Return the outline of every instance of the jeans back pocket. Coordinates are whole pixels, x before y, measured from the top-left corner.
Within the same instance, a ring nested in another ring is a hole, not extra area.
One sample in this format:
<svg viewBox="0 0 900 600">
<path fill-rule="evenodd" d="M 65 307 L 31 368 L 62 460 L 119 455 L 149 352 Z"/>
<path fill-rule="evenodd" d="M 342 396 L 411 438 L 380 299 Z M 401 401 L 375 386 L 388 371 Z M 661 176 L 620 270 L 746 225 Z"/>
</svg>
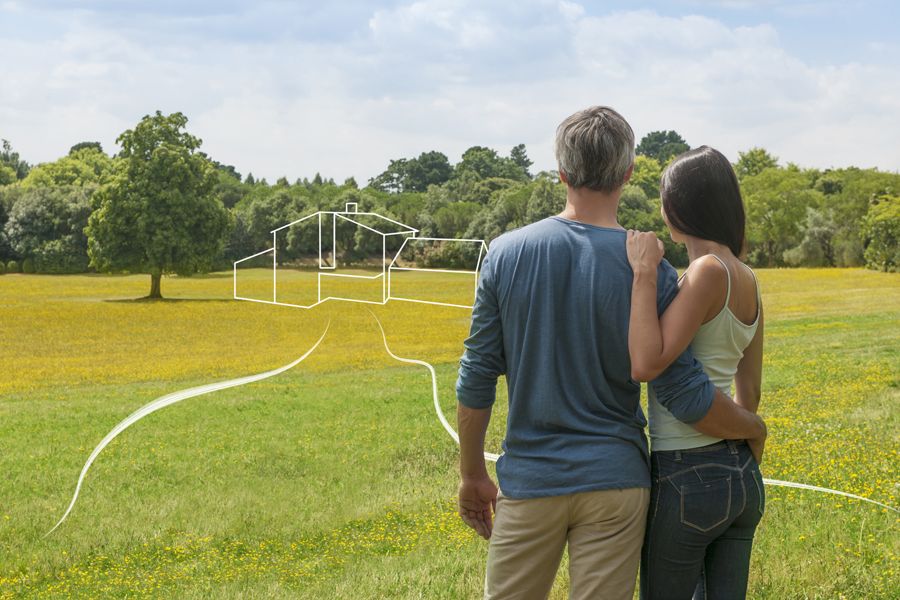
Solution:
<svg viewBox="0 0 900 600">
<path fill-rule="evenodd" d="M 712 481 L 681 485 L 679 489 L 681 500 L 681 523 L 703 532 L 709 531 L 729 520 L 731 509 L 732 485 L 730 477 Z"/>
</svg>

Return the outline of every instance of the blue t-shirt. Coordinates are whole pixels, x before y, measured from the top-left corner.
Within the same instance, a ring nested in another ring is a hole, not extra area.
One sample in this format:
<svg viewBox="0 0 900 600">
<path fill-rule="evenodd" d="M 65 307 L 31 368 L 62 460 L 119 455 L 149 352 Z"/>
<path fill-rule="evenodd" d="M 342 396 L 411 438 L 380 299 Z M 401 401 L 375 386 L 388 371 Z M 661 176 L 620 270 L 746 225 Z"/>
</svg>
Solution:
<svg viewBox="0 0 900 600">
<path fill-rule="evenodd" d="M 600 227 L 556 217 L 551 217 L 500 236 L 492 242 L 481 267 L 469 338 L 465 340 L 456 389 L 459 403 L 478 410 L 494 405 L 498 376 L 506 374 L 509 400 L 506 435 L 497 469 L 500 488 L 505 496 L 522 498 L 562 495 L 592 490 L 650 486 L 647 443 L 644 431 L 646 420 L 639 403 L 640 384 L 630 378 L 628 331 L 633 273 L 627 260 L 624 230 Z M 688 349 L 653 383 L 659 402 L 681 421 L 690 423 L 701 419 L 710 408 L 715 388 Z M 663 260 L 658 275 L 658 306 L 661 314 L 678 292 L 676 271 Z"/>
</svg>

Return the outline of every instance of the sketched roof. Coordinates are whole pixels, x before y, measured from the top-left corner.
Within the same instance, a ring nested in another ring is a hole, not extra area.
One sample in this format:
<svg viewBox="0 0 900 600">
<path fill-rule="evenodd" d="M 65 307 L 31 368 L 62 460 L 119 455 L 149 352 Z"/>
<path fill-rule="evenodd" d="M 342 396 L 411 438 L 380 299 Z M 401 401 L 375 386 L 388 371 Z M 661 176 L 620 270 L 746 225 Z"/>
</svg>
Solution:
<svg viewBox="0 0 900 600">
<path fill-rule="evenodd" d="M 356 224 L 381 235 L 395 235 L 400 234 L 415 235 L 419 230 L 379 214 L 370 212 L 357 212 L 355 203 L 348 203 L 345 211 L 318 211 L 277 228 L 269 232 L 274 233 L 320 215 L 330 215 Z"/>
</svg>

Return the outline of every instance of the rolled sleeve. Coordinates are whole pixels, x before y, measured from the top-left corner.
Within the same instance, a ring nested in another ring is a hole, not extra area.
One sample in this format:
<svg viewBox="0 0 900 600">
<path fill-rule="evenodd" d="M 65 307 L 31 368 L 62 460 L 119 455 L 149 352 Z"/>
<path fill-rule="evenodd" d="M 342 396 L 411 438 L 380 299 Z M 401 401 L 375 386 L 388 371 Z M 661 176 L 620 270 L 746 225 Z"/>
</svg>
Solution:
<svg viewBox="0 0 900 600">
<path fill-rule="evenodd" d="M 498 377 L 506 372 L 502 330 L 499 305 L 494 279 L 493 264 L 489 252 L 482 263 L 472 315 L 470 334 L 464 343 L 465 351 L 461 358 L 456 387 L 457 399 L 464 406 L 475 409 L 484 409 L 492 406 L 496 398 L 496 388 Z"/>
<path fill-rule="evenodd" d="M 702 419 L 712 406 L 715 390 L 714 385 L 688 347 L 667 369 L 651 382 L 658 401 L 664 407 L 678 420 L 688 424 L 694 423 Z M 678 293 L 677 277 L 674 269 L 668 262 L 662 261 L 658 275 L 658 296 L 657 301 L 659 314 L 662 314 Z"/>
</svg>

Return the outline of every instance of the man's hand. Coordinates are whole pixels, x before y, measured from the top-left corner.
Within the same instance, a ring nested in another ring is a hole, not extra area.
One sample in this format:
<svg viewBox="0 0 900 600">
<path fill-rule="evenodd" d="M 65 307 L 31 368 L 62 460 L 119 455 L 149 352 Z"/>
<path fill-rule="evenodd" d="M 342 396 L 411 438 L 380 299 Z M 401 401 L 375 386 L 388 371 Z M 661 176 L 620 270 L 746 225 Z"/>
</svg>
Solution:
<svg viewBox="0 0 900 600">
<path fill-rule="evenodd" d="M 762 422 L 763 428 L 763 432 L 761 436 L 751 439 L 747 439 L 747 442 L 755 459 L 756 459 L 757 464 L 762 464 L 764 449 L 767 437 L 767 429 L 763 420 Z"/>
<path fill-rule="evenodd" d="M 657 268 L 663 257 L 664 251 L 663 243 L 651 232 L 643 232 L 632 230 L 628 230 L 627 234 L 626 245 L 627 254 L 629 262 L 634 272 L 641 270 L 656 272 Z"/>
<path fill-rule="evenodd" d="M 485 539 L 490 539 L 493 527 L 493 513 L 496 507 L 496 500 L 498 492 L 498 488 L 488 475 L 475 478 L 462 478 L 459 489 L 459 514 L 463 521 Z"/>
</svg>

